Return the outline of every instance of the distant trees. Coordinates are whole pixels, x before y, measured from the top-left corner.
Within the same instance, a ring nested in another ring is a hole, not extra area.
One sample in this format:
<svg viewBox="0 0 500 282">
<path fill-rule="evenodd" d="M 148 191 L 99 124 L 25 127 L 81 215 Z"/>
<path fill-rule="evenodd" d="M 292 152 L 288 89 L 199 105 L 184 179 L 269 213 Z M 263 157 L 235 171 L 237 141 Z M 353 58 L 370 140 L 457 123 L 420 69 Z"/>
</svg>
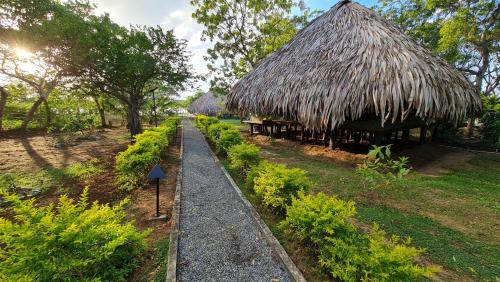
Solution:
<svg viewBox="0 0 500 282">
<path fill-rule="evenodd" d="M 211 90 L 217 93 L 225 94 L 235 80 L 240 78 L 250 71 L 266 56 L 280 48 L 295 35 L 299 28 L 305 25 L 313 14 L 304 5 L 302 1 L 298 3 L 291 0 L 259 0 L 255 1 L 225 0 L 191 0 L 191 3 L 196 9 L 192 16 L 199 23 L 205 26 L 202 36 L 202 40 L 209 40 L 215 43 L 213 47 L 208 50 L 208 54 L 205 58 L 208 63 L 208 68 L 214 75 L 211 85 Z M 292 15 L 292 8 L 300 9 L 301 15 Z"/>
<path fill-rule="evenodd" d="M 453 64 L 467 75 L 475 87 L 477 92 L 487 96 L 492 95 L 500 95 L 500 2 L 493 0 L 473 0 L 469 1 L 449 0 L 429 0 L 425 1 L 413 0 L 394 1 L 390 0 L 380 0 L 379 12 L 384 16 L 398 25 L 401 30 L 407 33 L 420 43 Z M 471 120 L 469 120 L 469 132 L 472 126 Z"/>
<path fill-rule="evenodd" d="M 90 86 L 102 95 L 108 96 L 122 103 L 127 108 L 127 118 L 130 131 L 134 135 L 142 131 L 140 109 L 144 102 L 144 97 L 159 87 L 182 88 L 192 76 L 187 62 L 188 57 L 185 51 L 185 41 L 175 38 L 172 31 L 165 31 L 158 27 L 134 27 L 126 28 L 113 23 L 107 15 L 95 15 L 93 6 L 84 1 L 74 1 L 62 3 L 54 0 L 21 0 L 17 1 L 1 1 L 0 6 L 0 48 L 1 62 L 0 75 L 12 80 L 21 81 L 36 90 L 39 97 L 28 112 L 21 128 L 25 128 L 41 104 L 45 102 L 52 91 L 59 87 L 68 87 L 72 89 Z M 94 99 L 102 117 L 102 100 Z M 89 97 L 96 98 L 96 91 L 91 91 Z M 106 123 L 102 118 L 101 123 Z"/>
</svg>

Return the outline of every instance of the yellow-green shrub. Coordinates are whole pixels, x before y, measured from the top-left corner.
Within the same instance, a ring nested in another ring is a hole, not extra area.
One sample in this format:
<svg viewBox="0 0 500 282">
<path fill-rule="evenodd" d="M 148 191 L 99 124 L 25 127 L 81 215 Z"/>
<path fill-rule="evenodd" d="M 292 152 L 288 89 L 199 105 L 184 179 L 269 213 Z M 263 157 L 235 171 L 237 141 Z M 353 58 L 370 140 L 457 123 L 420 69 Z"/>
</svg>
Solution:
<svg viewBox="0 0 500 282">
<path fill-rule="evenodd" d="M 208 126 L 207 135 L 210 140 L 215 143 L 220 136 L 221 132 L 225 130 L 234 129 L 235 129 L 235 127 L 229 124 L 225 123 L 215 123 Z"/>
<path fill-rule="evenodd" d="M 260 170 L 257 176 L 253 180 L 254 184 L 253 189 L 257 196 L 261 198 L 263 204 L 279 212 L 284 212 L 286 207 L 291 203 L 292 198 L 302 191 L 308 191 L 312 185 L 304 170 L 298 169 L 299 168 L 290 169 L 283 165 L 279 164 L 273 164 L 266 169 Z"/>
<path fill-rule="evenodd" d="M 243 144 L 238 144 L 231 147 L 228 152 L 229 165 L 230 169 L 237 171 L 244 175 L 246 175 L 251 168 L 259 164 L 262 160 L 259 154 L 260 151 L 258 147 L 252 144 L 242 143 Z"/>
<path fill-rule="evenodd" d="M 209 126 L 212 124 L 218 123 L 220 121 L 215 117 L 211 117 L 204 115 L 197 115 L 194 119 L 195 126 L 200 129 L 200 130 L 203 134 L 207 134 Z"/>
<path fill-rule="evenodd" d="M 214 141 L 215 143 L 216 148 L 218 152 L 223 154 L 226 155 L 229 149 L 233 146 L 241 143 L 244 141 L 238 130 L 233 128 L 229 128 L 231 129 L 223 130 L 221 131 L 219 137 Z"/>
<path fill-rule="evenodd" d="M 439 269 L 434 266 L 421 266 L 415 263 L 415 259 L 424 251 L 410 246 L 410 239 L 402 240 L 397 236 L 393 236 L 389 241 L 385 240 L 385 233 L 376 224 L 372 227 L 370 233 L 364 233 L 357 229 L 350 218 L 355 215 L 354 202 L 346 202 L 334 197 L 329 197 L 319 192 L 316 196 L 301 194 L 298 198 L 294 198 L 291 205 L 287 209 L 286 219 L 280 224 L 280 228 L 291 231 L 303 242 L 310 244 L 316 249 L 320 265 L 332 274 L 332 276 L 343 281 L 415 281 L 425 277 L 430 277 Z"/>
<path fill-rule="evenodd" d="M 96 203 L 88 205 L 86 189 L 77 203 L 63 195 L 55 206 L 51 205 L 39 207 L 34 206 L 34 200 L 21 201 L 15 196 L 3 194 L 1 196 L 10 201 L 9 212 L 15 219 L 0 218 L 0 280 L 9 281 L 125 281 L 126 276 L 138 265 L 140 254 L 146 250 L 146 237 L 149 232 L 139 232 L 134 226 L 133 222 L 125 220 L 126 214 L 124 207 L 127 203 L 126 199 L 113 207 Z"/>
<path fill-rule="evenodd" d="M 169 143 L 176 131 L 176 129 L 180 121 L 180 117 L 172 117 L 169 118 L 157 128 L 149 129 L 135 137 L 136 142 L 125 150 L 117 155 L 116 160 L 117 184 L 123 189 L 130 190 L 136 188 L 144 177 L 149 169 L 160 160 L 161 153 Z"/>
</svg>

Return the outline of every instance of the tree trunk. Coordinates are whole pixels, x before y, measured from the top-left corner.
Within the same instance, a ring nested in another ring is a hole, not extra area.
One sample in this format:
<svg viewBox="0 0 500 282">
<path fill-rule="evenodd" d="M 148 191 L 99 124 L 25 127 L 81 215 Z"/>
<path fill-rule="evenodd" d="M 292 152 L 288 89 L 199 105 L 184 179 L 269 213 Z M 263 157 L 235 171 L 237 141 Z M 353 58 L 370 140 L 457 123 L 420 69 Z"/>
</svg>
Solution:
<svg viewBox="0 0 500 282">
<path fill-rule="evenodd" d="M 46 117 L 46 127 L 49 127 L 52 122 L 52 115 L 49 104 L 48 103 L 46 99 L 43 104 L 44 104 L 45 111 Z"/>
<path fill-rule="evenodd" d="M 33 118 L 35 113 L 43 102 L 47 99 L 48 95 L 48 93 L 46 94 L 41 94 L 39 97 L 32 106 L 30 110 L 28 112 L 25 118 L 22 123 L 21 128 L 21 130 L 25 131 L 26 130 L 28 125 L 31 121 Z"/>
<path fill-rule="evenodd" d="M 140 116 L 140 105 L 139 101 L 135 100 L 136 99 L 131 99 L 130 103 L 128 105 L 128 125 L 130 132 L 132 136 L 139 134 L 142 132 L 142 128 Z"/>
<path fill-rule="evenodd" d="M 103 128 L 107 126 L 106 121 L 105 112 L 104 108 L 100 102 L 98 97 L 93 97 L 94 100 L 96 104 L 96 107 L 99 113 L 101 122 L 101 127 L 103 127 Z"/>
<path fill-rule="evenodd" d="M 5 107 L 7 101 L 8 95 L 9 94 L 5 88 L 0 86 L 0 131 L 2 131 L 2 127 L 3 115 Z"/>
</svg>

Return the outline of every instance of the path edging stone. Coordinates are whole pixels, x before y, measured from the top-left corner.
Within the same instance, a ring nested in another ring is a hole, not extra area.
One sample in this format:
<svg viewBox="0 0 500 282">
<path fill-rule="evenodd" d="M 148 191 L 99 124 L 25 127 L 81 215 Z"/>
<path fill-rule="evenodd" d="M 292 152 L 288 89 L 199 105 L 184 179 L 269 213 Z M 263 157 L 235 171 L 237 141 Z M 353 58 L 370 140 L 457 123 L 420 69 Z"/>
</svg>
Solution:
<svg viewBox="0 0 500 282">
<path fill-rule="evenodd" d="M 177 267 L 178 245 L 179 236 L 180 220 L 180 215 L 181 195 L 183 172 L 182 164 L 184 149 L 183 151 L 184 135 L 184 129 L 181 125 L 181 136 L 180 155 L 179 159 L 180 165 L 177 176 L 176 189 L 172 211 L 172 219 L 171 223 L 169 243 L 168 260 L 167 272 L 166 277 L 166 282 L 177 282 Z"/>
<path fill-rule="evenodd" d="M 246 198 L 233 179 L 222 164 L 216 154 L 212 150 L 207 141 L 204 135 L 202 134 L 203 139 L 206 144 L 211 155 L 217 164 L 221 169 L 233 188 L 248 210 L 253 218 L 257 223 L 262 231 L 267 241 L 278 256 L 285 266 L 287 270 L 294 280 L 298 282 L 306 282 L 306 280 L 303 276 L 301 272 L 293 262 L 288 255 L 282 246 L 272 233 L 253 206 Z"/>
</svg>

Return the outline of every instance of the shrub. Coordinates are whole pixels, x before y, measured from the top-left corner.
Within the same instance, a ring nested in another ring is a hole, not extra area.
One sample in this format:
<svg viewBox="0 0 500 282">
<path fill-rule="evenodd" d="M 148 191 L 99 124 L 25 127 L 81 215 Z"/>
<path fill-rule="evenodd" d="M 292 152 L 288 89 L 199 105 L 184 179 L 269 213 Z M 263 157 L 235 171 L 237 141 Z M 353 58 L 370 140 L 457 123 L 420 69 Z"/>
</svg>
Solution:
<svg viewBox="0 0 500 282">
<path fill-rule="evenodd" d="M 274 209 L 280 213 L 284 212 L 286 207 L 291 203 L 292 197 L 296 196 L 301 191 L 307 191 L 312 185 L 311 181 L 308 178 L 305 171 L 297 168 L 291 169 L 279 164 L 275 164 L 271 166 L 267 166 L 267 169 L 260 171 L 253 181 L 254 183 L 253 189 L 257 195 L 261 198 L 264 205 Z"/>
<path fill-rule="evenodd" d="M 208 137 L 211 141 L 215 143 L 220 136 L 221 132 L 225 130 L 234 129 L 234 128 L 232 125 L 224 123 L 215 123 L 210 125 L 209 125 L 207 133 Z"/>
<path fill-rule="evenodd" d="M 356 168 L 356 173 L 362 177 L 368 186 L 373 187 L 381 185 L 390 185 L 396 182 L 404 180 L 404 177 L 412 170 L 408 165 L 409 158 L 405 157 L 401 157 L 397 160 L 391 158 L 391 151 L 390 149 L 391 145 L 384 146 L 380 146 L 373 145 L 373 149 L 369 151 L 368 156 L 370 158 Z"/>
<path fill-rule="evenodd" d="M 125 281 L 126 276 L 138 265 L 139 255 L 145 251 L 147 245 L 145 239 L 149 232 L 138 232 L 131 221 L 125 221 L 126 214 L 124 210 L 127 200 L 122 201 L 117 206 L 101 205 L 96 202 L 89 206 L 87 198 L 88 190 L 84 191 L 77 203 L 63 195 L 56 206 L 51 205 L 39 207 L 34 206 L 34 200 L 21 201 L 18 197 L 3 194 L 11 203 L 9 209 L 16 219 L 12 220 L 0 217 L 0 276 L 1 280 L 14 281 L 70 281 L 74 280 L 111 281 Z"/>
<path fill-rule="evenodd" d="M 266 171 L 271 170 L 273 169 L 274 165 L 266 160 L 262 160 L 258 165 L 251 168 L 247 173 L 245 185 L 247 189 L 253 190 L 254 184 L 254 180 L 262 173 Z"/>
<path fill-rule="evenodd" d="M 483 141 L 486 145 L 496 149 L 500 149 L 500 110 L 496 111 L 489 111 L 484 114 L 481 118 L 482 127 L 481 128 L 481 132 L 483 139 Z"/>
<path fill-rule="evenodd" d="M 135 137 L 136 142 L 125 150 L 117 155 L 116 160 L 117 184 L 123 189 L 130 190 L 138 186 L 150 167 L 160 160 L 161 154 L 175 133 L 180 120 L 177 116 L 166 120 L 163 124 L 156 128 L 149 129 Z"/>
<path fill-rule="evenodd" d="M 195 126 L 198 127 L 203 134 L 207 134 L 209 126 L 212 124 L 218 123 L 220 121 L 216 118 L 203 115 L 197 115 L 194 120 Z"/>
<path fill-rule="evenodd" d="M 243 143 L 243 139 L 238 130 L 232 128 L 227 130 L 222 130 L 219 137 L 215 142 L 216 148 L 218 152 L 227 155 L 228 150 L 233 146 L 239 144 Z"/>
<path fill-rule="evenodd" d="M 259 164 L 262 159 L 259 154 L 260 151 L 258 147 L 252 144 L 243 143 L 241 144 L 235 145 L 230 148 L 228 152 L 229 165 L 230 169 L 237 171 L 244 175 L 246 175 L 251 168 Z"/>
<path fill-rule="evenodd" d="M 346 233 L 351 233 L 356 230 L 355 226 L 346 220 L 356 214 L 354 202 L 350 201 L 347 202 L 335 197 L 328 197 L 323 193 L 319 193 L 315 195 L 306 195 L 301 191 L 298 198 L 293 198 L 290 205 L 286 211 L 286 219 L 280 223 L 280 229 L 293 230 L 295 235 L 302 241 L 312 243 L 317 246 L 324 244 L 326 238 L 337 236 L 345 236 Z"/>
<path fill-rule="evenodd" d="M 290 231 L 303 242 L 312 244 L 316 249 L 320 265 L 331 273 L 333 277 L 346 281 L 414 281 L 424 277 L 429 277 L 439 269 L 434 266 L 424 267 L 414 263 L 417 256 L 423 253 L 423 250 L 409 246 L 411 239 L 401 240 L 397 235 L 386 241 L 384 232 L 376 225 L 371 228 L 371 232 L 367 234 L 360 231 L 351 222 L 355 212 L 354 202 L 346 202 L 335 197 L 329 197 L 322 193 L 313 196 L 300 193 L 299 197 L 292 200 L 292 204 L 287 208 L 286 219 L 279 225 L 281 229 Z"/>
</svg>

